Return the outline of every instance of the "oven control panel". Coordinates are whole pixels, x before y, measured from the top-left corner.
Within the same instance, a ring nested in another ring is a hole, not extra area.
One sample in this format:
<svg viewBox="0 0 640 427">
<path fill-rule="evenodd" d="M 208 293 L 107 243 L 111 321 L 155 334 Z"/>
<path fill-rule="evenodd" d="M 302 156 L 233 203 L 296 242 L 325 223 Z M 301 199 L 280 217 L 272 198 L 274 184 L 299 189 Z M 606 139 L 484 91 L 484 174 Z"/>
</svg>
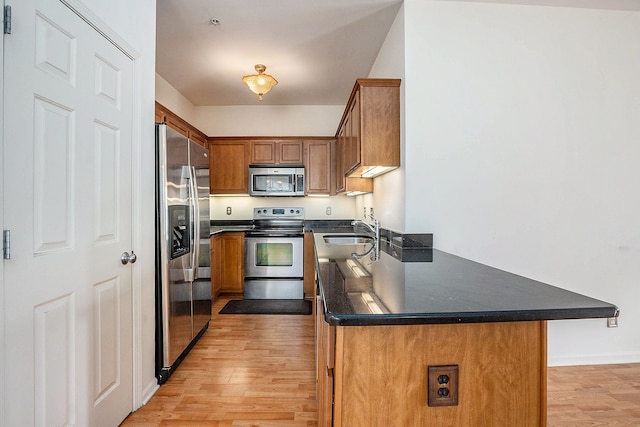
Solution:
<svg viewBox="0 0 640 427">
<path fill-rule="evenodd" d="M 277 218 L 298 219 L 304 219 L 304 207 L 259 207 L 254 209 L 254 219 L 273 219 Z"/>
</svg>

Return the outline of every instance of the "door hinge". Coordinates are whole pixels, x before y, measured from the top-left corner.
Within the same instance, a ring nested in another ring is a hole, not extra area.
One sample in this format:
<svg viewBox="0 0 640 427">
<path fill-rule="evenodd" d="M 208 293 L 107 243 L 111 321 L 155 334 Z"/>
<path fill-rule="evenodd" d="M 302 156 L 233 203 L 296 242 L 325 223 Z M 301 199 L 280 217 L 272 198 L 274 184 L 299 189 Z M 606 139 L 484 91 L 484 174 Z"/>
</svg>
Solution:
<svg viewBox="0 0 640 427">
<path fill-rule="evenodd" d="M 10 230 L 3 230 L 3 259 L 7 259 L 6 260 L 10 259 L 11 255 L 10 250 Z"/>
<path fill-rule="evenodd" d="M 11 34 L 11 6 L 5 4 L 4 9 L 4 34 Z"/>
</svg>

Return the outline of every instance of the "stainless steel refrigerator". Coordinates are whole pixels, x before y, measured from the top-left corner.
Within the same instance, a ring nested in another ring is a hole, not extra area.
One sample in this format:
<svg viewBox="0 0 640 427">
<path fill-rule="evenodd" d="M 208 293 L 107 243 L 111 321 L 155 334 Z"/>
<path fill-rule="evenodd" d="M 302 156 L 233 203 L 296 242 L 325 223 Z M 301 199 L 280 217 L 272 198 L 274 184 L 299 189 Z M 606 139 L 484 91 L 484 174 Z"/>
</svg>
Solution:
<svg viewBox="0 0 640 427">
<path fill-rule="evenodd" d="M 166 381 L 198 339 L 207 329 L 211 316 L 210 220 L 209 215 L 209 167 L 208 150 L 170 128 L 164 123 L 156 123 L 156 375 L 160 384 Z"/>
</svg>

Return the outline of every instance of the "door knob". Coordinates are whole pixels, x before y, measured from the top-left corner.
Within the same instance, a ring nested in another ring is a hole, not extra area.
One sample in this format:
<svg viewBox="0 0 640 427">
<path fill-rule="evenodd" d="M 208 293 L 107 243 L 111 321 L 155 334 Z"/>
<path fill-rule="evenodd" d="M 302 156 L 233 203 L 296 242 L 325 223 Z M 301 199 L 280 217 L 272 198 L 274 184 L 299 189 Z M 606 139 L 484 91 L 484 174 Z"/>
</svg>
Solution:
<svg viewBox="0 0 640 427">
<path fill-rule="evenodd" d="M 137 256 L 132 250 L 130 255 L 127 251 L 122 254 L 120 259 L 123 265 L 125 265 L 128 263 L 135 263 L 137 259 Z"/>
</svg>

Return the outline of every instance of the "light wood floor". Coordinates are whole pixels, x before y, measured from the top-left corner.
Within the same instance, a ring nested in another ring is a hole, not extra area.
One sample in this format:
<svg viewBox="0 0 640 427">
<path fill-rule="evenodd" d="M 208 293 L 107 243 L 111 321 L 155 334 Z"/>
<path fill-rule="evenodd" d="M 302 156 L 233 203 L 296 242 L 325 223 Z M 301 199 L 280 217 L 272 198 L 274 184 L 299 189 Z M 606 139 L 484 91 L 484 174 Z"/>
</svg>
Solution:
<svg viewBox="0 0 640 427">
<path fill-rule="evenodd" d="M 194 347 L 179 367 L 146 405 L 128 417 L 122 425 L 127 427 L 158 426 L 212 426 L 317 426 L 315 355 L 315 324 L 313 315 L 218 315 L 220 310 L 229 299 L 221 298 L 213 304 L 213 313 L 209 328 Z"/>
<path fill-rule="evenodd" d="M 547 386 L 548 400 L 548 427 L 559 427 L 640 426 L 640 364 L 621 364 L 616 365 L 581 366 L 573 367 L 552 367 L 548 369 L 548 382 Z"/>
<path fill-rule="evenodd" d="M 177 370 L 145 406 L 129 416 L 121 425 L 127 427 L 177 426 L 185 427 L 196 426 L 210 427 L 223 426 L 317 426 L 315 391 L 314 316 L 217 315 L 228 299 L 224 298 L 215 302 L 210 327 Z M 640 426 L 640 364 L 548 368 L 548 427 Z"/>
</svg>

